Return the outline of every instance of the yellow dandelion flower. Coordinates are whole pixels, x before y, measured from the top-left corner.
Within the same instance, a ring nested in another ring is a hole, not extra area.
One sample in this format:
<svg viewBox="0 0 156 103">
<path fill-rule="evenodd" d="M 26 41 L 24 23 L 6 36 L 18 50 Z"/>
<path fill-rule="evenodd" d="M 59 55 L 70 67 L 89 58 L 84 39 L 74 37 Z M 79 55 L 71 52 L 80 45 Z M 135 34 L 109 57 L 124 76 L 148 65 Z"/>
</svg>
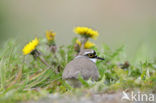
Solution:
<svg viewBox="0 0 156 103">
<path fill-rule="evenodd" d="M 87 41 L 84 46 L 85 49 L 87 49 L 91 48 L 95 46 L 95 44 L 89 41 Z"/>
<path fill-rule="evenodd" d="M 23 54 L 26 55 L 30 53 L 35 50 L 37 45 L 39 44 L 39 40 L 36 38 L 30 42 L 26 45 L 25 46 L 23 49 Z"/>
<path fill-rule="evenodd" d="M 78 34 L 86 37 L 90 37 L 94 39 L 96 39 L 99 35 L 100 34 L 96 31 L 91 29 L 92 28 L 84 27 L 76 27 L 74 30 L 74 32 Z"/>
<path fill-rule="evenodd" d="M 95 46 L 95 44 L 89 41 L 87 41 L 84 46 L 85 49 L 87 49 L 91 48 Z M 76 40 L 76 45 L 77 43 L 80 47 L 81 46 L 81 42 L 78 40 Z"/>
<path fill-rule="evenodd" d="M 51 31 L 47 31 L 46 33 L 46 37 L 48 41 L 50 41 L 54 40 L 56 33 L 55 33 Z"/>
<path fill-rule="evenodd" d="M 77 43 L 80 47 L 81 46 L 81 42 L 78 40 L 76 40 L 76 45 Z"/>
</svg>

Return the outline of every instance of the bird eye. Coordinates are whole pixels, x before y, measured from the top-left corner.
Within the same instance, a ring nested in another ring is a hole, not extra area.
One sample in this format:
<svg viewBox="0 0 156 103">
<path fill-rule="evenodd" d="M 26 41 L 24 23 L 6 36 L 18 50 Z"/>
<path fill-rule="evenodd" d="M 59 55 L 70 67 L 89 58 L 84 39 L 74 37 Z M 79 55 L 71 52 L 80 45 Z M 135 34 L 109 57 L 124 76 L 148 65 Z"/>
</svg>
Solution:
<svg viewBox="0 0 156 103">
<path fill-rule="evenodd" d="M 89 54 L 87 55 L 91 58 L 95 56 L 93 54 Z"/>
</svg>

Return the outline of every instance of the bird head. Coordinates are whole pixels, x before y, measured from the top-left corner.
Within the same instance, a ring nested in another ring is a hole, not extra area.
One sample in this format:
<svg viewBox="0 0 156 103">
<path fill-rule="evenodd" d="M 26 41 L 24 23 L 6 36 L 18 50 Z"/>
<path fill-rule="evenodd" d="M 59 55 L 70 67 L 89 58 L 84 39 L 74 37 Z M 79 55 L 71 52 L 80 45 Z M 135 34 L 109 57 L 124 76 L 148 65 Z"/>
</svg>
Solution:
<svg viewBox="0 0 156 103">
<path fill-rule="evenodd" d="M 98 57 L 95 51 L 91 49 L 85 49 L 81 51 L 80 52 L 78 56 L 83 56 L 88 58 L 94 62 L 96 62 L 96 60 L 104 60 L 104 58 Z"/>
</svg>

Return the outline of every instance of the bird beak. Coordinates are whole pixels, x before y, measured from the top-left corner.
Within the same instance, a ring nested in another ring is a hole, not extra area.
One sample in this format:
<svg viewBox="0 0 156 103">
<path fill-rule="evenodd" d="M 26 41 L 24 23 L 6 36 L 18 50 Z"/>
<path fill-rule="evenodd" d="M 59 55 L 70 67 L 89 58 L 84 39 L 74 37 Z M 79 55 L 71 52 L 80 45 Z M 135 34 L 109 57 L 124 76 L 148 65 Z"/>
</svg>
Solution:
<svg viewBox="0 0 156 103">
<path fill-rule="evenodd" d="M 100 60 L 104 60 L 106 59 L 99 57 L 95 57 Z"/>
</svg>

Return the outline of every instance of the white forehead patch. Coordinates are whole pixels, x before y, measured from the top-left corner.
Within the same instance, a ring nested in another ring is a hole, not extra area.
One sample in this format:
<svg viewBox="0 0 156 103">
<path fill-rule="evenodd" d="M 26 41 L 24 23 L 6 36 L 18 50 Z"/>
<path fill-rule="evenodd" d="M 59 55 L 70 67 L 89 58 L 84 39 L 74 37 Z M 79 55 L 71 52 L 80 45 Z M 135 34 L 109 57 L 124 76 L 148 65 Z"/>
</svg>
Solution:
<svg viewBox="0 0 156 103">
<path fill-rule="evenodd" d="M 76 56 L 75 59 L 80 57 L 84 57 L 82 56 L 78 55 L 80 56 Z"/>
<path fill-rule="evenodd" d="M 93 49 L 91 52 L 85 52 L 84 55 L 91 53 L 94 53 Z"/>
</svg>

